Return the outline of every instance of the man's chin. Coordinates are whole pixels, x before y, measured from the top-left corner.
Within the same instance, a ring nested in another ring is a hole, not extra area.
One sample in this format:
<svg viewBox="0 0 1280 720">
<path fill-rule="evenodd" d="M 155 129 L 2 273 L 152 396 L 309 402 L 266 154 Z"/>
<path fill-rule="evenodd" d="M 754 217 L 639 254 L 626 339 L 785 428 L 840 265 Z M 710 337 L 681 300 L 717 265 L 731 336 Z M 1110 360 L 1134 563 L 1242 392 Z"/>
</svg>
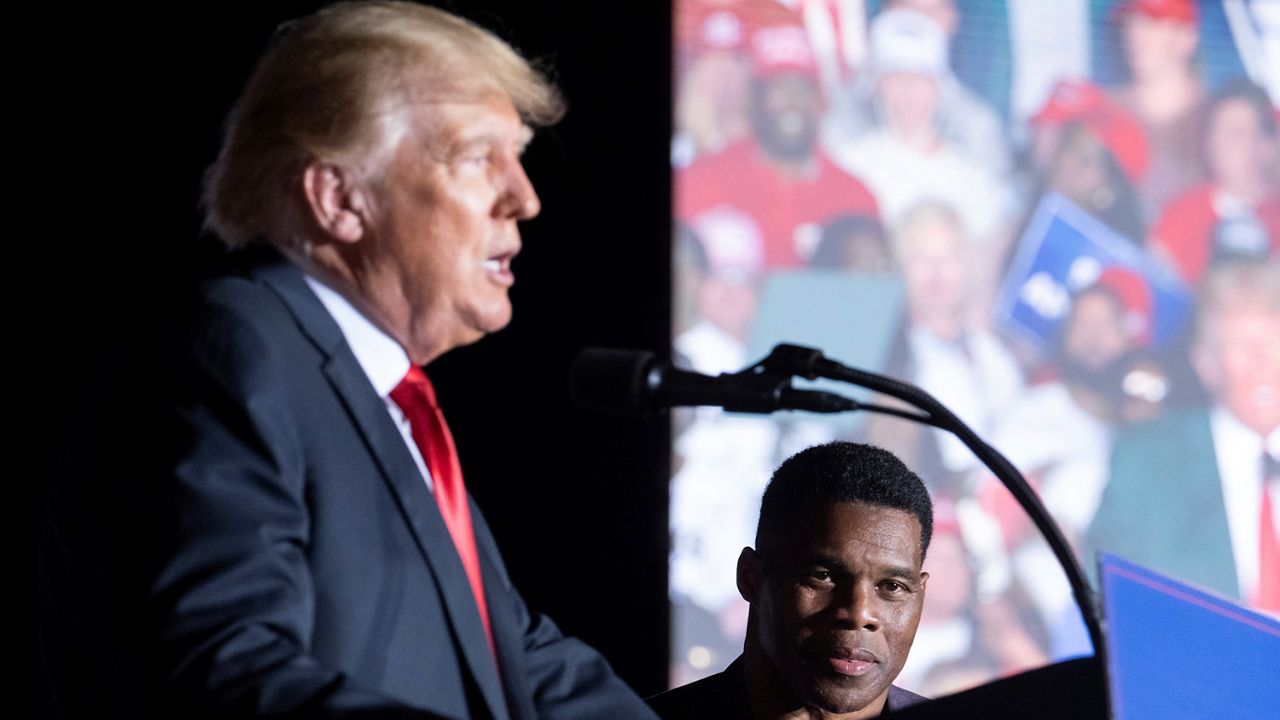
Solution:
<svg viewBox="0 0 1280 720">
<path fill-rule="evenodd" d="M 511 305 L 507 302 L 502 309 L 489 315 L 483 325 L 482 330 L 483 334 L 491 334 L 499 331 L 505 328 L 511 323 L 513 316 L 513 310 Z"/>
<path fill-rule="evenodd" d="M 410 351 L 410 357 L 416 364 L 423 365 L 450 351 L 473 344 L 488 335 L 503 329 L 510 323 L 512 317 L 511 306 L 508 304 L 503 307 L 486 308 L 479 312 L 455 313 L 448 322 L 429 324 L 419 328 L 416 337 L 421 339 L 418 352 Z"/>
<path fill-rule="evenodd" d="M 886 692 L 888 686 L 880 687 L 879 683 L 859 683 L 851 688 L 847 681 L 819 679 L 814 685 L 805 703 L 829 713 L 838 714 L 853 713 L 864 709 L 876 702 L 879 697 Z"/>
<path fill-rule="evenodd" d="M 460 317 L 469 328 L 476 333 L 475 339 L 500 331 L 509 325 L 513 316 L 513 306 L 505 291 L 498 297 L 491 296 L 482 303 L 476 303 L 471 306 L 470 311 L 460 313 Z"/>
</svg>

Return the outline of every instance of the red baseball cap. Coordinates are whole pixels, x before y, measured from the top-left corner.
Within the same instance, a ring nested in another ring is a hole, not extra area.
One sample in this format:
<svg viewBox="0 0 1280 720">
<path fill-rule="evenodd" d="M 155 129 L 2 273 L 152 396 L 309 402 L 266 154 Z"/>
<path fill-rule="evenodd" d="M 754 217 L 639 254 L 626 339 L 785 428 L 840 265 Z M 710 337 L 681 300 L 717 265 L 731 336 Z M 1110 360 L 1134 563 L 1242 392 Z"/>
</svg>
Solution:
<svg viewBox="0 0 1280 720">
<path fill-rule="evenodd" d="M 708 11 L 704 8 L 698 7 L 702 12 L 695 13 L 691 10 L 682 12 L 676 17 L 676 26 L 677 36 L 681 45 L 697 52 L 733 50 L 741 49 L 745 46 L 748 30 L 742 18 L 732 10 L 718 9 Z"/>
<path fill-rule="evenodd" d="M 1097 137 L 1114 157 L 1130 181 L 1137 183 L 1145 173 L 1148 161 L 1148 149 L 1145 135 L 1138 120 L 1109 98 L 1101 88 L 1085 80 L 1061 80 L 1054 88 L 1044 106 L 1029 121 L 1032 126 L 1056 126 L 1078 121 Z"/>
<path fill-rule="evenodd" d="M 1114 13 L 1117 18 L 1134 14 L 1140 14 L 1153 19 L 1172 20 L 1193 25 L 1198 23 L 1198 9 L 1195 0 L 1126 0 L 1115 6 Z"/>
<path fill-rule="evenodd" d="M 1151 293 L 1147 283 L 1138 273 L 1128 268 L 1116 266 L 1109 266 L 1099 276 L 1095 286 L 1109 290 L 1119 299 L 1124 309 L 1123 331 L 1130 340 L 1145 345 L 1150 344 L 1153 303 Z"/>
<path fill-rule="evenodd" d="M 782 24 L 760 27 L 753 32 L 750 39 L 750 47 L 754 73 L 758 76 L 766 76 L 783 72 L 800 72 L 817 76 L 817 63 L 808 36 L 803 26 L 796 24 Z"/>
</svg>

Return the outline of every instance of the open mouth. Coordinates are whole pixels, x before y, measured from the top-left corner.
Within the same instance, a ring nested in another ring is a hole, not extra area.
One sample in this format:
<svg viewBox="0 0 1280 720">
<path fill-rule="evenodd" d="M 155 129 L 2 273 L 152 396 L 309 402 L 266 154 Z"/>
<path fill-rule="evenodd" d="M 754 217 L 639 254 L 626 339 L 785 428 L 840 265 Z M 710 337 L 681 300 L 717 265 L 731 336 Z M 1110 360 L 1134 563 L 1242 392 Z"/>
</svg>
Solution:
<svg viewBox="0 0 1280 720">
<path fill-rule="evenodd" d="M 502 256 L 500 257 L 490 258 L 484 262 L 484 266 L 487 270 L 494 271 L 509 271 L 511 259 L 510 256 Z"/>
<path fill-rule="evenodd" d="M 511 263 L 518 252 L 517 249 L 488 258 L 483 263 L 483 267 L 487 275 L 493 280 L 501 285 L 508 286 L 514 283 L 514 275 L 511 269 Z"/>
</svg>

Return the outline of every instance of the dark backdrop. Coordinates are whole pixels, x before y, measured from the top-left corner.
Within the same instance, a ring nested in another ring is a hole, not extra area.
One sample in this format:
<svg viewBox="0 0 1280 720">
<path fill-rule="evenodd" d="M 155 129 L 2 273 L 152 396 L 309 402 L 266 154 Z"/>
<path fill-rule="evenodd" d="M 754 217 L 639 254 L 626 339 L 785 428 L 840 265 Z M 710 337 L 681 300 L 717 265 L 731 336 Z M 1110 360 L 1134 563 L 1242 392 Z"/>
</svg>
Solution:
<svg viewBox="0 0 1280 720">
<path fill-rule="evenodd" d="M 550 613 L 566 630 L 599 647 L 642 695 L 665 688 L 667 629 L 666 594 L 668 431 L 665 420 L 626 420 L 584 415 L 569 404 L 565 383 L 571 358 L 585 345 L 665 349 L 669 344 L 669 243 L 670 11 L 663 2 L 632 11 L 615 3 L 555 3 L 485 0 L 444 6 L 478 21 L 532 56 L 549 60 L 571 110 L 560 125 L 539 135 L 527 154 L 527 169 L 543 200 L 543 213 L 524 227 L 525 248 L 516 263 L 515 320 L 504 332 L 439 359 L 431 368 L 458 441 L 469 485 L 494 528 L 515 580 L 532 606 Z M 217 243 L 201 235 L 197 202 L 201 172 L 216 154 L 222 119 L 277 23 L 320 6 L 317 2 L 167 5 L 146 11 L 120 5 L 46 18 L 30 30 L 48 39 L 22 70 L 38 74 L 30 118 L 40 136 L 32 202 L 22 207 L 36 228 L 11 238 L 36 255 L 10 272 L 33 287 L 16 315 L 37 320 L 23 334 L 32 347 L 36 441 L 22 448 L 47 468 L 60 446 L 69 416 L 112 344 L 147 313 L 185 286 L 218 251 Z"/>
</svg>

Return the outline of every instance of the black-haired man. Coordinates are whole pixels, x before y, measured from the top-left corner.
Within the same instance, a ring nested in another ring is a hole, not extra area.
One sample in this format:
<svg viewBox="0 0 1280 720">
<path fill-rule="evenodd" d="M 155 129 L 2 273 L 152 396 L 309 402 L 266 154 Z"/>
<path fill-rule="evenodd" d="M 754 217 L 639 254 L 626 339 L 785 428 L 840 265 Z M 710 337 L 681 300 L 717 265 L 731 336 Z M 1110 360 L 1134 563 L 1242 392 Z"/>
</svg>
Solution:
<svg viewBox="0 0 1280 720">
<path fill-rule="evenodd" d="M 751 607 L 743 655 L 722 673 L 653 698 L 651 703 L 666 720 L 692 718 L 767 719 L 802 718 L 871 718 L 924 700 L 891 684 L 907 659 L 920 617 L 928 574 L 920 571 L 932 531 L 932 504 L 921 479 L 891 453 L 870 445 L 836 442 L 809 448 L 787 459 L 774 474 L 763 496 L 755 549 L 745 547 L 738 561 L 738 588 Z"/>
</svg>

